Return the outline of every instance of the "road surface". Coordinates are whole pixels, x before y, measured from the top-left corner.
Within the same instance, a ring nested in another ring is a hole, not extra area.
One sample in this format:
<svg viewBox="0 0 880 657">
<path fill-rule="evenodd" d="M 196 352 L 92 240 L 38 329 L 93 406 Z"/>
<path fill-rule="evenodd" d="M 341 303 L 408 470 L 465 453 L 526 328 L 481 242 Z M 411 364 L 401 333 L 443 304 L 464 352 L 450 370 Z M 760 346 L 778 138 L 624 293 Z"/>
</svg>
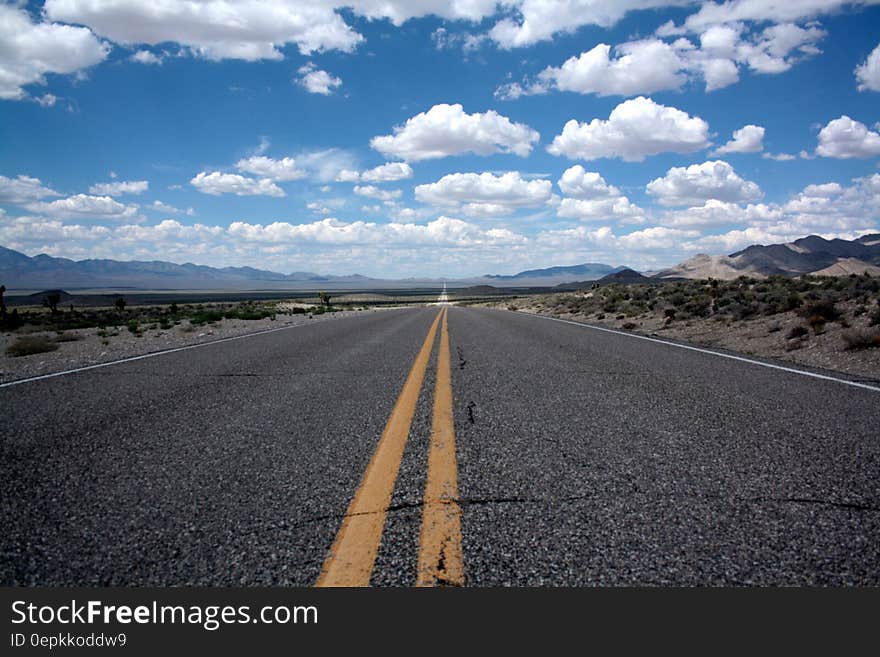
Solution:
<svg viewBox="0 0 880 657">
<path fill-rule="evenodd" d="M 561 585 L 880 584 L 880 391 L 613 333 L 512 312 L 442 305 L 365 314 L 0 388 L 2 410 L 2 582 L 6 585 Z"/>
</svg>

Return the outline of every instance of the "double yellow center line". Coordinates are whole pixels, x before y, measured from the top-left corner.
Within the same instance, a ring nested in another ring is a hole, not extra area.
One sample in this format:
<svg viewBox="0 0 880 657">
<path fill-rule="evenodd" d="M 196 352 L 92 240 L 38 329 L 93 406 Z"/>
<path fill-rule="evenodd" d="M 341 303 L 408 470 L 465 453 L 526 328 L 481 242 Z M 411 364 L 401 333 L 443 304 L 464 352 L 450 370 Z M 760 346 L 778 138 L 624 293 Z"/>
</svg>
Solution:
<svg viewBox="0 0 880 657">
<path fill-rule="evenodd" d="M 427 367 L 439 327 L 440 333 L 431 435 L 418 560 L 417 586 L 464 585 L 464 576 L 457 485 L 457 466 L 454 435 L 447 307 L 443 307 L 436 317 L 416 358 L 354 497 L 349 507 L 317 581 L 318 587 L 368 586 L 385 525 L 387 513 Z"/>
</svg>

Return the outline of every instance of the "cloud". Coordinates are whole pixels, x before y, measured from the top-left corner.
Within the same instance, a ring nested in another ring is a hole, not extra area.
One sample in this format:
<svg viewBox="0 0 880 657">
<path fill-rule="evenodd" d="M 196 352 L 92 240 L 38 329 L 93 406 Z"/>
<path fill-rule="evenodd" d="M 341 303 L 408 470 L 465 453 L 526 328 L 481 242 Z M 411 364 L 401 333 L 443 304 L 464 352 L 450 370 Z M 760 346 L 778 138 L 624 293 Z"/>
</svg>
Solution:
<svg viewBox="0 0 880 657">
<path fill-rule="evenodd" d="M 545 206 L 552 198 L 552 182 L 540 179 L 530 180 L 523 179 L 519 172 L 508 172 L 498 175 L 489 172 L 479 173 L 455 173 L 446 175 L 436 182 L 417 186 L 414 191 L 416 200 L 429 205 L 442 207 L 457 208 L 461 205 L 461 211 L 468 216 L 488 218 L 508 215 L 520 208 Z"/>
<path fill-rule="evenodd" d="M 560 189 L 568 196 L 581 199 L 607 198 L 613 196 L 617 196 L 621 193 L 616 187 L 609 185 L 599 173 L 586 171 L 581 165 L 574 165 L 566 170 L 558 182 Z"/>
<path fill-rule="evenodd" d="M 668 170 L 667 174 L 648 183 L 645 190 L 662 205 L 669 206 L 698 205 L 709 199 L 728 202 L 746 202 L 758 200 L 764 195 L 756 183 L 742 179 L 727 162 L 719 160 L 683 167 L 674 167 Z"/>
<path fill-rule="evenodd" d="M 93 185 L 89 188 L 89 193 L 95 195 L 111 196 L 132 195 L 138 195 L 148 190 L 149 186 L 149 181 L 122 181 L 106 183 L 101 183 Z"/>
<path fill-rule="evenodd" d="M 757 221 L 766 221 L 780 218 L 783 214 L 778 207 L 761 204 L 742 207 L 736 203 L 712 199 L 708 199 L 702 205 L 668 212 L 663 216 L 661 223 L 667 226 L 689 228 L 705 228 L 729 224 L 738 224 Z"/>
<path fill-rule="evenodd" d="M 35 97 L 34 100 L 42 107 L 52 107 L 57 103 L 58 97 L 50 93 L 46 93 L 41 96 Z"/>
<path fill-rule="evenodd" d="M 524 124 L 516 123 L 492 110 L 482 113 L 467 114 L 461 105 L 437 104 L 428 110 L 409 118 L 403 126 L 395 126 L 393 135 L 374 137 L 370 143 L 372 148 L 387 156 L 409 161 L 415 161 L 439 158 L 471 152 L 481 156 L 497 153 L 512 153 L 522 157 L 527 156 L 540 137 L 539 133 Z"/>
<path fill-rule="evenodd" d="M 791 161 L 797 159 L 797 156 L 787 153 L 783 153 L 773 154 L 768 152 L 762 153 L 762 158 L 777 161 Z"/>
<path fill-rule="evenodd" d="M 624 196 L 615 196 L 607 198 L 589 199 L 562 198 L 556 212 L 558 217 L 577 219 L 581 221 L 619 221 L 623 223 L 643 223 L 645 219 L 645 213 L 643 209 L 632 203 Z"/>
<path fill-rule="evenodd" d="M 372 185 L 362 186 L 356 185 L 353 190 L 355 194 L 382 201 L 392 201 L 401 197 L 402 193 L 400 190 L 384 190 Z"/>
<path fill-rule="evenodd" d="M 360 174 L 361 180 L 368 182 L 379 182 L 396 181 L 413 177 L 413 170 L 406 162 L 390 162 L 365 171 Z"/>
<path fill-rule="evenodd" d="M 880 43 L 868 56 L 864 62 L 855 68 L 855 76 L 859 83 L 858 88 L 859 91 L 880 91 Z"/>
<path fill-rule="evenodd" d="M 168 204 L 166 204 L 156 199 L 150 206 L 145 206 L 145 209 L 172 215 L 181 215 L 194 216 L 195 212 L 193 208 L 189 208 L 185 211 Z"/>
<path fill-rule="evenodd" d="M 333 91 L 342 85 L 342 81 L 340 78 L 333 76 L 326 71 L 318 69 L 310 62 L 298 69 L 299 77 L 296 82 L 310 93 L 324 95 L 331 95 Z"/>
<path fill-rule="evenodd" d="M 334 148 L 320 150 L 302 152 L 295 156 L 297 165 L 307 171 L 311 177 L 320 182 L 332 182 L 336 179 L 343 170 L 356 171 L 356 160 L 353 154 L 347 150 Z"/>
<path fill-rule="evenodd" d="M 609 185 L 599 173 L 586 171 L 581 165 L 575 165 L 566 170 L 558 182 L 559 187 L 568 196 L 561 200 L 557 208 L 557 217 L 572 218 L 584 221 L 621 221 L 625 223 L 642 223 L 645 219 L 645 213 L 643 209 L 632 203 L 614 185 Z"/>
<path fill-rule="evenodd" d="M 129 59 L 134 62 L 146 65 L 162 65 L 164 57 L 158 56 L 149 50 L 141 49 L 131 55 Z"/>
<path fill-rule="evenodd" d="M 556 136 L 547 150 L 554 155 L 563 155 L 571 159 L 593 160 L 605 157 L 622 159 L 626 161 L 642 161 L 648 156 L 664 152 L 690 153 L 705 148 L 708 144 L 709 125 L 701 118 L 691 116 L 679 109 L 658 104 L 648 98 L 642 96 L 622 102 L 610 114 L 608 120 L 593 119 L 590 123 L 580 123 L 573 119 L 566 123 L 561 134 Z"/>
<path fill-rule="evenodd" d="M 500 48 L 507 49 L 529 46 L 541 41 L 550 40 L 556 33 L 572 33 L 584 25 L 596 25 L 602 27 L 612 27 L 631 10 L 655 8 L 667 5 L 677 5 L 690 4 L 690 0 L 521 0 L 510 3 L 516 10 L 513 16 L 501 19 L 489 30 L 488 35 Z"/>
<path fill-rule="evenodd" d="M 753 153 L 763 151 L 763 140 L 765 133 L 765 128 L 750 124 L 733 132 L 733 138 L 725 144 L 714 151 L 712 155 L 721 155 L 729 153 Z"/>
<path fill-rule="evenodd" d="M 138 207 L 120 203 L 109 196 L 97 196 L 81 194 L 49 202 L 34 202 L 26 205 L 27 209 L 33 212 L 61 218 L 74 217 L 88 217 L 109 220 L 132 220 L 137 218 Z"/>
<path fill-rule="evenodd" d="M 819 133 L 816 154 L 825 157 L 841 159 L 858 158 L 867 158 L 880 155 L 880 133 L 871 131 L 863 124 L 843 114 L 840 118 L 830 121 Z"/>
<path fill-rule="evenodd" d="M 684 24 L 685 28 L 691 31 L 699 31 L 709 26 L 747 21 L 760 22 L 770 21 L 777 22 L 790 22 L 816 17 L 820 15 L 834 13 L 846 5 L 856 6 L 870 4 L 876 0 L 799 0 L 795 2 L 778 2 L 762 0 L 727 0 L 723 2 L 704 2 L 699 11 L 687 17 Z"/>
<path fill-rule="evenodd" d="M 258 195 L 277 197 L 285 197 L 285 192 L 268 178 L 255 179 L 239 175 L 219 172 L 200 172 L 189 182 L 200 192 L 211 195 L 219 195 L 229 193 L 239 196 Z"/>
<path fill-rule="evenodd" d="M 38 200 L 52 196 L 60 196 L 61 194 L 45 186 L 39 179 L 24 175 L 19 175 L 15 178 L 10 178 L 0 175 L 0 201 L 7 202 L 19 205 Z"/>
<path fill-rule="evenodd" d="M 299 166 L 295 159 L 290 157 L 285 157 L 280 160 L 261 155 L 257 155 L 239 160 L 236 164 L 236 168 L 243 172 L 277 181 L 292 181 L 308 177 L 308 172 Z"/>
<path fill-rule="evenodd" d="M 26 98 L 27 94 L 23 87 L 33 84 L 45 84 L 46 73 L 68 74 L 83 70 L 103 61 L 110 51 L 110 46 L 96 38 L 88 28 L 47 22 L 34 23 L 25 10 L 9 4 L 0 4 L 0 79 L 0 99 L 19 100 Z"/>
<path fill-rule="evenodd" d="M 503 86 L 496 91 L 496 96 L 509 99 L 524 95 L 544 93 L 552 89 L 604 96 L 615 95 L 628 96 L 653 93 L 657 91 L 679 89 L 688 79 L 680 72 L 684 64 L 673 47 L 655 38 L 622 44 L 615 49 L 615 57 L 610 57 L 611 45 L 599 44 L 593 48 L 567 60 L 559 67 L 547 67 L 539 74 L 536 82 L 524 87 L 516 83 Z"/>
<path fill-rule="evenodd" d="M 526 95 L 544 94 L 554 90 L 586 94 L 631 96 L 681 88 L 690 79 L 703 78 L 707 92 L 722 88 L 739 81 L 739 66 L 747 66 L 755 72 L 767 74 L 784 72 L 797 62 L 820 52 L 816 45 L 826 34 L 816 26 L 801 27 L 786 23 L 768 27 L 758 32 L 750 32 L 745 24 L 714 25 L 699 34 L 699 44 L 681 36 L 670 44 L 656 37 L 623 43 L 614 48 L 614 57 L 610 45 L 602 43 L 566 61 L 559 67 L 546 67 L 533 81 L 526 77 L 523 81 L 504 84 L 496 90 L 495 96 L 508 101 Z M 682 34 L 687 30 L 671 28 L 666 25 L 657 32 L 662 36 Z"/>
<path fill-rule="evenodd" d="M 264 242 L 280 245 L 290 243 L 315 243 L 335 245 L 348 244 L 380 245 L 384 248 L 400 246 L 439 246 L 470 247 L 490 245 L 501 246 L 526 243 L 526 238 L 505 229 L 482 229 L 477 226 L 455 218 L 440 217 L 423 225 L 408 223 L 389 223 L 383 224 L 359 221 L 348 223 L 329 218 L 306 224 L 293 224 L 285 222 L 276 222 L 266 225 L 233 222 L 228 229 L 228 234 L 233 238 L 247 242 Z"/>
<path fill-rule="evenodd" d="M 187 47 L 199 56 L 215 60 L 228 58 L 251 61 L 284 58 L 280 47 L 294 43 L 302 54 L 326 50 L 352 51 L 363 40 L 327 2 L 308 3 L 288 1 L 268 3 L 255 0 L 204 0 L 200 2 L 153 2 L 146 0 L 119 0 L 109 3 L 86 0 L 46 0 L 45 11 L 50 19 L 88 26 L 95 32 L 118 43 L 155 45 L 167 42 L 175 42 Z"/>
<path fill-rule="evenodd" d="M 360 181 L 369 182 L 387 182 L 413 178 L 413 170 L 406 162 L 390 162 L 362 172 L 354 170 L 344 169 L 339 172 L 336 177 L 336 182 L 356 182 Z"/>
</svg>

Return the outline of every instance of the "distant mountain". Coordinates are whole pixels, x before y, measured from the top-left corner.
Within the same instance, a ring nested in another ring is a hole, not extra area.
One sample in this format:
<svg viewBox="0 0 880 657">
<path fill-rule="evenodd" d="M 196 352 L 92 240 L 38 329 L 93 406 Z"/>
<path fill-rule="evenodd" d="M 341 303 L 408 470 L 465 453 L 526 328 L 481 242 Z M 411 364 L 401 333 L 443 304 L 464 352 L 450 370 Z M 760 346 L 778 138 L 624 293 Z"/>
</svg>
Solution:
<svg viewBox="0 0 880 657">
<path fill-rule="evenodd" d="M 209 289 L 255 289 L 289 288 L 294 284 L 298 287 L 321 286 L 334 287 L 354 283 L 361 284 L 371 279 L 359 275 L 345 276 L 324 276 L 309 272 L 297 272 L 286 274 L 246 267 L 233 267 L 217 268 L 189 263 L 179 264 L 162 261 L 120 261 L 105 259 L 92 259 L 77 261 L 42 254 L 32 257 L 0 246 L 0 282 L 11 289 L 89 288 L 186 289 L 200 290 Z"/>
<path fill-rule="evenodd" d="M 650 278 L 636 271 L 629 268 L 624 268 L 607 275 L 596 281 L 601 284 L 610 283 L 641 283 L 650 282 Z"/>
<path fill-rule="evenodd" d="M 511 275 L 486 275 L 481 278 L 493 285 L 545 286 L 549 286 L 577 281 L 589 281 L 598 279 L 606 275 L 624 269 L 620 267 L 613 267 L 609 265 L 600 263 L 585 263 L 571 266 L 557 266 L 540 269 L 527 270 Z"/>
<path fill-rule="evenodd" d="M 540 269 L 527 270 L 511 275 L 486 275 L 484 278 L 500 280 L 517 280 L 535 278 L 546 278 L 562 276 L 580 276 L 584 279 L 594 275 L 603 276 L 623 268 L 619 267 L 613 267 L 605 264 L 597 263 L 585 263 L 583 264 L 568 266 L 557 266 Z"/>
<path fill-rule="evenodd" d="M 829 240 L 813 235 L 784 244 L 754 245 L 725 257 L 700 254 L 675 266 L 656 273 L 654 278 L 706 278 L 731 279 L 744 275 L 761 278 L 773 275 L 795 276 L 805 274 L 830 275 L 844 275 L 867 272 L 875 275 L 880 269 L 880 234 L 871 234 L 852 240 L 833 239 Z"/>
</svg>

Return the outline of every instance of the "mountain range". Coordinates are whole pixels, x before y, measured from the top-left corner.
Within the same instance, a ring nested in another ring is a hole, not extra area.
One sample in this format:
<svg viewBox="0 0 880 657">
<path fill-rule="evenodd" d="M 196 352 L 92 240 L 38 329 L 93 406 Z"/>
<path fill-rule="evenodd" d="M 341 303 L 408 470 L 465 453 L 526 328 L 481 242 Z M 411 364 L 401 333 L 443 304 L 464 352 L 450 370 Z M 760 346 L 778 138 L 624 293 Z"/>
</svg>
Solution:
<svg viewBox="0 0 880 657">
<path fill-rule="evenodd" d="M 435 286 L 441 281 L 429 278 L 389 279 L 371 278 L 357 274 L 338 276 L 299 271 L 287 274 L 247 267 L 230 267 L 218 268 L 190 263 L 178 264 L 162 261 L 119 261 L 107 259 L 90 259 L 78 261 L 41 254 L 33 257 L 0 246 L 0 282 L 11 290 L 29 290 L 95 288 L 157 290 L 205 290 L 366 289 Z M 880 234 L 871 234 L 852 240 L 835 239 L 829 240 L 813 235 L 784 244 L 754 245 L 729 255 L 697 255 L 675 266 L 652 274 L 652 279 L 707 278 L 732 279 L 742 275 L 761 277 L 776 275 L 794 276 L 803 274 L 842 275 L 866 272 L 880 276 Z M 527 270 L 511 275 L 493 274 L 447 281 L 454 286 L 490 285 L 494 287 L 549 287 L 578 281 L 635 282 L 649 279 L 627 268 L 598 263 L 576 265 Z"/>
<path fill-rule="evenodd" d="M 41 254 L 34 257 L 0 246 L 0 281 L 11 290 L 27 290 L 99 288 L 157 290 L 217 290 L 344 289 L 403 288 L 423 285 L 436 287 L 441 280 L 426 278 L 390 279 L 371 278 L 357 274 L 338 276 L 299 271 L 287 274 L 247 267 L 232 267 L 218 268 L 188 263 L 178 264 L 162 261 L 120 261 L 105 259 L 90 259 L 78 261 Z M 544 287 L 577 280 L 593 280 L 623 268 L 598 263 L 586 263 L 579 265 L 529 270 L 510 275 L 489 275 L 460 279 L 453 282 L 463 285 L 491 285 L 495 287 Z"/>
<path fill-rule="evenodd" d="M 731 279 L 744 275 L 755 277 L 765 277 L 773 275 L 795 276 L 806 274 L 838 276 L 866 272 L 872 275 L 880 275 L 880 234 L 870 234 L 851 240 L 835 239 L 829 240 L 813 235 L 784 244 L 754 245 L 726 256 L 715 256 L 700 254 L 673 267 L 655 273 L 652 277 L 661 279 L 678 278 L 706 278 Z"/>
</svg>

